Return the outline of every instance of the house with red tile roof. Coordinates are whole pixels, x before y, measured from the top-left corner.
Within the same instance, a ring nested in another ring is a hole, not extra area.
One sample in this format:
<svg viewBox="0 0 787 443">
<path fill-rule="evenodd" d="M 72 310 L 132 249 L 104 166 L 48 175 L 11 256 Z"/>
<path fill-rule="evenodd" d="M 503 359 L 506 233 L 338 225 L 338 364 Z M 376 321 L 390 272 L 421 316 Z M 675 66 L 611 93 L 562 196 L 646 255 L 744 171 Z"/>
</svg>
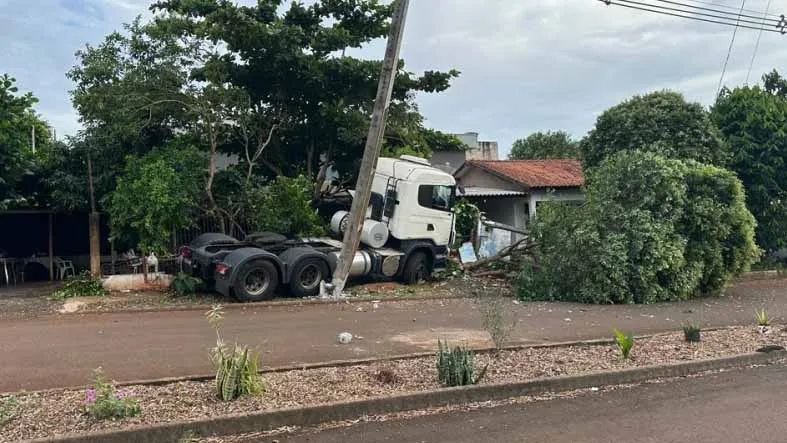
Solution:
<svg viewBox="0 0 787 443">
<path fill-rule="evenodd" d="M 539 205 L 545 201 L 583 201 L 584 197 L 581 188 L 584 183 L 584 179 L 581 164 L 578 160 L 566 159 L 547 159 L 543 160 L 468 160 L 454 174 L 459 188 L 457 195 L 473 200 L 485 214 L 488 219 L 518 228 L 524 228 L 528 220 L 536 216 Z"/>
</svg>

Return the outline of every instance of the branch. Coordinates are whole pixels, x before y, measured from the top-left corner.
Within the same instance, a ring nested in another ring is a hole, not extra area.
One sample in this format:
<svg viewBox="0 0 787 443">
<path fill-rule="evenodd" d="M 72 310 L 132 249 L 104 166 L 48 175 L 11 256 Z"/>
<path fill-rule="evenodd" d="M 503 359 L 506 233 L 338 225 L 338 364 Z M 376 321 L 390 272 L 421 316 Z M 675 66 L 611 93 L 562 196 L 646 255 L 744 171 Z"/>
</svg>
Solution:
<svg viewBox="0 0 787 443">
<path fill-rule="evenodd" d="M 530 240 L 529 237 L 525 237 L 502 249 L 495 255 L 481 259 L 471 263 L 463 264 L 465 270 L 469 271 L 499 260 L 503 258 L 511 255 L 516 252 L 520 252 L 529 250 L 535 247 L 536 243 L 525 243 Z"/>
</svg>

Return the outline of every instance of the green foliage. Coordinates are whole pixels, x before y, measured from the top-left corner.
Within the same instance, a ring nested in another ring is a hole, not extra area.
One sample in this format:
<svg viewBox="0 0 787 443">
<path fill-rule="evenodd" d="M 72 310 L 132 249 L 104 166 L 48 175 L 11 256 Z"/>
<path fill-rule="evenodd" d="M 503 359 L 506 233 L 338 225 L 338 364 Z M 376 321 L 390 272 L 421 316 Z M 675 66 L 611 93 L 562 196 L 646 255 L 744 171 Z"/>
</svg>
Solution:
<svg viewBox="0 0 787 443">
<path fill-rule="evenodd" d="M 183 272 L 179 272 L 173 279 L 170 286 L 175 293 L 181 296 L 194 294 L 202 284 L 202 280 L 187 273 Z"/>
<path fill-rule="evenodd" d="M 61 288 L 55 291 L 47 297 L 51 300 L 64 300 L 68 298 L 75 297 L 104 296 L 109 294 L 102 284 L 100 278 L 92 276 L 89 271 L 84 271 L 79 274 L 72 276 L 68 276 Z"/>
<path fill-rule="evenodd" d="M 746 86 L 722 91 L 712 109 L 712 115 L 730 147 L 732 154 L 729 166 L 738 176 L 746 189 L 748 206 L 758 222 L 757 243 L 766 250 L 773 250 L 787 246 L 787 230 L 784 225 L 787 218 L 787 176 L 784 172 L 787 161 L 787 96 L 779 94 L 778 81 L 772 79 L 770 89 Z M 767 74 L 763 81 L 768 83 Z"/>
<path fill-rule="evenodd" d="M 128 157 L 123 175 L 117 178 L 117 186 L 109 201 L 110 227 L 112 237 L 118 239 L 137 238 L 144 253 L 155 252 L 164 255 L 171 247 L 169 243 L 173 230 L 190 227 L 193 222 L 194 210 L 198 203 L 195 198 L 199 185 L 201 169 L 198 165 L 202 163 L 200 156 L 194 149 L 186 149 L 173 150 L 156 150 L 140 158 Z"/>
<path fill-rule="evenodd" d="M 589 303 L 647 303 L 682 300 L 703 294 L 719 293 L 729 279 L 747 269 L 759 255 L 753 240 L 755 221 L 746 208 L 741 182 L 730 171 L 690 161 L 667 159 L 652 153 L 626 151 L 614 155 L 599 166 L 586 190 L 587 202 L 579 208 L 557 203 L 547 204 L 539 210 L 539 217 L 532 226 L 533 237 L 538 245 L 534 252 L 537 263 L 526 264 L 521 274 L 519 293 L 521 299 L 575 301 Z"/>
<path fill-rule="evenodd" d="M 456 242 L 460 244 L 470 239 L 481 215 L 481 210 L 467 199 L 461 198 L 457 200 L 452 209 L 452 210 L 455 215 Z"/>
<path fill-rule="evenodd" d="M 312 184 L 305 176 L 301 175 L 294 178 L 279 176 L 267 185 L 254 188 L 250 190 L 246 216 L 250 218 L 256 230 L 275 232 L 293 236 L 308 236 L 321 235 L 325 232 L 324 227 L 315 209 L 311 206 Z"/>
<path fill-rule="evenodd" d="M 472 350 L 458 346 L 451 349 L 448 344 L 438 340 L 437 366 L 438 380 L 442 385 L 451 387 L 477 384 L 482 379 L 488 367 L 484 367 L 478 377 L 475 377 L 475 369 L 474 354 Z"/>
<path fill-rule="evenodd" d="M 684 325 L 683 329 L 685 341 L 690 342 L 697 342 L 701 341 L 701 326 L 697 323 L 693 324 Z"/>
<path fill-rule="evenodd" d="M 258 354 L 249 351 L 248 347 L 235 344 L 232 348 L 225 344 L 220 335 L 220 323 L 223 317 L 222 305 L 214 305 L 206 315 L 211 326 L 215 330 L 217 338 L 216 346 L 211 350 L 211 359 L 216 369 L 215 386 L 217 396 L 224 401 L 230 401 L 244 395 L 258 395 L 263 393 L 265 389 L 264 383 L 258 371 Z"/>
<path fill-rule="evenodd" d="M 621 358 L 627 360 L 631 358 L 631 351 L 634 345 L 634 337 L 633 333 L 626 334 L 616 328 L 612 330 L 614 331 L 615 339 Z"/>
<path fill-rule="evenodd" d="M 113 385 L 105 380 L 102 369 L 98 367 L 94 372 L 94 380 L 93 387 L 86 390 L 85 404 L 88 415 L 93 418 L 98 420 L 113 419 L 120 419 L 135 416 L 140 413 L 140 408 L 136 399 L 125 392 L 117 390 Z"/>
<path fill-rule="evenodd" d="M 681 94 L 669 91 L 660 91 L 640 96 L 635 96 L 605 111 L 598 118 L 594 127 L 580 145 L 584 167 L 591 169 L 601 164 L 603 160 L 620 151 L 641 150 L 656 153 L 667 158 L 690 159 L 709 164 L 724 166 L 729 156 L 728 151 L 718 130 L 713 123 L 707 111 L 698 103 L 688 103 Z"/>
<path fill-rule="evenodd" d="M 17 416 L 18 412 L 19 405 L 16 397 L 11 395 L 12 396 L 4 396 L 0 397 L 0 428 L 7 423 Z"/>
<path fill-rule="evenodd" d="M 516 140 L 513 144 L 511 151 L 508 158 L 514 160 L 539 159 L 579 159 L 581 155 L 579 149 L 579 145 L 576 141 L 572 140 L 569 134 L 562 131 L 535 132 L 523 139 Z"/>
<path fill-rule="evenodd" d="M 758 311 L 755 311 L 755 317 L 757 326 L 769 326 L 770 324 L 770 319 L 765 309 L 762 309 Z"/>
</svg>

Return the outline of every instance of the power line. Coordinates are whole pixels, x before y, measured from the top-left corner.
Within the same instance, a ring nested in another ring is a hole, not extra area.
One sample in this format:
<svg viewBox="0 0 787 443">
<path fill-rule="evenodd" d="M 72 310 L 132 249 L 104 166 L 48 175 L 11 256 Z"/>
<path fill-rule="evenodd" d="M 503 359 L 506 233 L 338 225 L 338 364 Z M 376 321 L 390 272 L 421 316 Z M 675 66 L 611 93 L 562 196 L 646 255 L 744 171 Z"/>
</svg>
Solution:
<svg viewBox="0 0 787 443">
<path fill-rule="evenodd" d="M 698 0 L 682 0 L 692 3 L 711 6 L 718 8 L 722 8 L 729 9 L 735 11 L 740 10 L 740 8 L 722 3 Z M 742 9 L 741 11 L 750 13 L 758 15 L 763 15 L 764 12 L 750 9 Z M 774 17 L 778 20 L 780 15 L 776 14 L 768 14 L 773 17 Z"/>
<path fill-rule="evenodd" d="M 757 20 L 756 24 L 757 23 L 766 24 L 762 22 L 769 21 L 774 22 L 774 24 L 779 23 L 781 20 L 777 14 L 772 16 L 776 18 L 770 19 L 767 18 L 767 10 L 765 14 L 761 13 L 762 17 L 758 16 L 749 15 L 740 13 L 736 14 L 731 12 L 721 11 L 717 9 L 704 7 L 696 6 L 674 1 L 668 0 L 653 0 L 660 2 L 675 5 L 681 6 L 687 8 L 695 9 L 705 11 L 709 11 L 717 13 L 730 15 L 734 15 L 738 17 L 742 17 L 751 18 Z M 745 10 L 741 9 L 739 10 L 742 12 Z"/>
<path fill-rule="evenodd" d="M 722 20 L 728 20 L 726 21 L 720 21 L 707 18 L 697 17 L 696 14 L 686 11 L 681 11 L 691 15 L 685 15 L 662 10 L 658 9 L 661 7 L 654 5 L 646 5 L 657 9 L 653 9 L 624 3 L 628 0 L 597 0 L 608 5 L 614 5 L 636 10 L 651 12 L 658 14 L 709 23 L 731 26 L 748 29 L 779 33 L 781 34 L 780 30 L 773 28 L 760 26 L 756 27 L 743 24 L 737 24 L 731 21 L 734 19 L 730 17 L 723 17 Z"/>
<path fill-rule="evenodd" d="M 717 97 L 720 92 L 728 64 L 738 28 L 738 22 L 733 31 L 731 39 L 723 66 L 719 82 L 716 93 Z M 742 0 L 740 10 L 742 12 L 744 8 L 746 0 Z"/>
<path fill-rule="evenodd" d="M 745 80 L 745 84 L 748 85 L 748 81 L 750 76 L 758 49 L 762 35 L 762 29 L 758 34 L 758 36 L 755 45 L 750 63 Z M 771 0 L 768 0 L 765 12 L 763 17 L 767 16 L 769 10 L 771 5 Z"/>
<path fill-rule="evenodd" d="M 645 6 L 651 8 L 656 8 L 657 10 L 670 11 L 688 14 L 699 17 L 706 17 L 728 21 L 735 21 L 735 23 L 724 23 L 729 25 L 742 26 L 740 23 L 747 23 L 751 25 L 758 25 L 757 30 L 762 29 L 763 25 L 760 18 L 756 21 L 742 19 L 738 16 L 722 11 L 715 11 L 723 15 L 719 15 L 702 12 L 698 12 L 670 7 L 657 5 L 631 0 L 618 0 L 620 5 L 625 6 L 620 3 L 625 3 L 640 6 Z"/>
</svg>

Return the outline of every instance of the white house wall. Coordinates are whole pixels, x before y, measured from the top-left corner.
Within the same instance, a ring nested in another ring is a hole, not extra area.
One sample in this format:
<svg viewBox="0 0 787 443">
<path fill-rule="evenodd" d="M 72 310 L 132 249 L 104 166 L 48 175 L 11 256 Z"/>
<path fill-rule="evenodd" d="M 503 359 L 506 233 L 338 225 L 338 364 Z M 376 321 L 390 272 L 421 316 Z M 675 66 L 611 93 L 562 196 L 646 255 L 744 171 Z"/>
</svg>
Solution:
<svg viewBox="0 0 787 443">
<path fill-rule="evenodd" d="M 583 201 L 585 198 L 580 188 L 564 188 L 560 189 L 556 189 L 551 192 L 545 189 L 531 190 L 528 203 L 529 207 L 529 212 L 530 217 L 535 217 L 537 213 L 537 203 L 545 201 Z"/>
</svg>

